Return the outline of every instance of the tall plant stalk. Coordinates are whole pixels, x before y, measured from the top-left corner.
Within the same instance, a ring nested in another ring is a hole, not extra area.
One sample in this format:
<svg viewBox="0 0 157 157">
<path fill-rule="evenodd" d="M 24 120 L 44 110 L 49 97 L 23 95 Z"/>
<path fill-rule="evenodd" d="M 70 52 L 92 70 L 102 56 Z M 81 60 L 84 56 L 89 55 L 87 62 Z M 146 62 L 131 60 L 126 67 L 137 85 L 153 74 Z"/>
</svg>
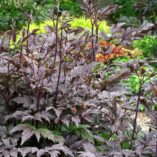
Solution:
<svg viewBox="0 0 157 157">
<path fill-rule="evenodd" d="M 56 39 L 54 40 L 56 40 L 55 47 L 54 63 L 55 64 L 58 51 L 58 37 L 59 27 L 58 29 L 59 23 L 59 7 L 60 1 L 57 0 L 56 3 L 57 3 L 56 14 L 54 10 L 53 15 L 53 21 L 55 29 L 55 31 Z"/>
<path fill-rule="evenodd" d="M 141 94 L 142 90 L 142 83 L 140 80 L 140 85 L 139 89 L 138 94 L 136 105 L 135 116 L 133 123 L 133 130 L 132 134 L 131 139 L 130 149 L 132 149 L 133 141 L 135 137 L 135 134 L 137 126 L 137 121 L 139 110 L 140 100 L 141 96 L 142 92 Z"/>
<path fill-rule="evenodd" d="M 55 65 L 57 54 L 59 55 L 59 62 L 58 76 L 56 88 L 54 100 L 54 105 L 56 108 L 56 104 L 58 97 L 58 93 L 60 80 L 61 72 L 62 62 L 61 47 L 61 42 L 59 42 L 59 30 L 60 32 L 59 27 L 59 8 L 60 2 L 61 1 L 57 0 L 57 9 L 56 16 L 55 31 L 56 37 L 55 50 L 54 63 Z M 62 31 L 61 33 L 61 39 L 62 37 Z M 58 50 L 58 46 L 59 44 L 59 48 Z M 54 18 L 53 20 L 55 20 Z M 62 42 L 62 39 L 61 40 Z M 59 51 L 59 54 L 58 53 Z"/>
<path fill-rule="evenodd" d="M 157 75 L 157 73 L 155 72 L 151 73 L 146 79 L 145 76 L 142 74 L 146 72 L 145 71 L 144 69 L 141 69 L 141 75 L 143 76 L 139 76 L 137 72 L 137 76 L 138 76 L 140 82 L 139 83 L 140 87 L 139 85 L 139 88 L 137 96 L 136 108 L 135 113 L 135 117 L 133 123 L 133 129 L 131 138 L 130 149 L 132 149 L 133 143 L 134 138 L 135 140 L 135 135 L 137 127 L 137 120 L 139 112 L 140 100 L 141 100 L 142 92 L 142 88 L 145 83 L 150 79 Z"/>
<path fill-rule="evenodd" d="M 99 0 L 95 2 L 91 0 L 83 0 L 84 7 L 83 8 L 90 20 L 91 26 L 91 31 L 92 41 L 91 39 L 92 46 L 93 58 L 95 58 L 97 43 L 98 45 L 99 33 L 99 27 L 101 23 L 107 15 L 108 15 L 115 11 L 116 7 L 115 5 L 110 6 L 106 6 L 108 7 L 101 9 L 103 10 L 99 10 L 99 6 L 100 0 Z"/>
</svg>

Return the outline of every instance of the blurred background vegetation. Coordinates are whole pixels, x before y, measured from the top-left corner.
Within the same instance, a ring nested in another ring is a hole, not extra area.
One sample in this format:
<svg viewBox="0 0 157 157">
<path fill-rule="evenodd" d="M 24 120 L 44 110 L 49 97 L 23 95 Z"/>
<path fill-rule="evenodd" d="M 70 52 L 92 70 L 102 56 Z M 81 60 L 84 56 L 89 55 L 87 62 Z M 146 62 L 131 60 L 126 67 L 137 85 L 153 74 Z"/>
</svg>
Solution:
<svg viewBox="0 0 157 157">
<path fill-rule="evenodd" d="M 40 32 L 43 33 L 45 24 L 51 24 L 50 17 L 51 19 L 51 13 L 55 5 L 55 0 L 0 0 L 0 32 L 7 31 L 13 27 L 19 30 L 23 27 L 25 27 L 28 22 L 28 16 L 31 12 L 33 16 L 31 27 L 32 29 L 36 28 L 40 28 Z M 157 0 L 100 0 L 100 7 L 103 7 L 109 4 L 117 4 L 119 7 L 114 14 L 105 19 L 100 28 L 100 31 L 106 31 L 108 34 L 110 29 L 109 25 L 114 24 L 118 22 L 125 22 L 126 26 L 130 26 L 135 27 L 145 22 L 150 22 L 157 23 Z M 81 26 L 89 30 L 91 26 L 89 21 L 84 18 L 84 14 L 81 9 L 82 0 L 61 0 L 60 7 L 60 11 L 67 11 L 73 17 L 73 21 L 71 23 L 72 27 L 77 27 Z M 143 39 L 135 42 L 133 46 L 139 48 L 143 51 L 145 56 L 148 57 L 155 56 L 157 51 L 156 33 L 154 30 L 153 34 L 148 35 Z"/>
<path fill-rule="evenodd" d="M 34 22 L 40 22 L 48 18 L 55 4 L 55 0 L 1 0 L 0 3 L 0 30 L 7 30 L 11 28 L 11 25 L 15 25 L 18 29 L 20 28 L 26 23 L 27 19 L 25 15 L 26 14 L 30 14 L 28 13 L 32 12 Z M 136 26 L 140 24 L 144 21 L 155 22 L 157 19 L 157 1 L 155 0 L 100 0 L 100 7 L 104 7 L 105 5 L 112 4 L 116 4 L 120 6 L 114 14 L 109 17 L 112 22 L 115 23 L 120 21 L 121 22 L 126 22 L 127 25 L 131 25 Z M 67 11 L 73 16 L 78 17 L 83 15 L 80 5 L 82 2 L 82 0 L 61 0 L 60 9 L 62 11 Z"/>
<path fill-rule="evenodd" d="M 11 29 L 12 24 L 13 25 L 18 29 L 19 29 L 24 25 L 26 24 L 28 20 L 26 15 L 29 15 L 31 11 L 32 13 L 34 22 L 38 23 L 43 21 L 49 18 L 51 12 L 55 4 L 55 0 L 1 0 L 0 3 L 0 11 L 1 9 L 0 16 L 0 30 L 7 31 L 5 30 Z M 79 3 L 75 0 L 61 0 L 61 3 L 60 10 L 68 10 L 71 15 L 76 16 L 81 14 L 81 11 Z"/>
</svg>

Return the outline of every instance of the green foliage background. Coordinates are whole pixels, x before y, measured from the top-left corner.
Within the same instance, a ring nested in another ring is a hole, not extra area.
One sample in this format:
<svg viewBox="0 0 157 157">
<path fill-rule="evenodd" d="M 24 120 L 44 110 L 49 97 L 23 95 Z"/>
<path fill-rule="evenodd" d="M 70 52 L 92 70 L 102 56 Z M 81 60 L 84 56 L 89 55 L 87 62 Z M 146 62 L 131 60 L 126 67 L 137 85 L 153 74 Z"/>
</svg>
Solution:
<svg viewBox="0 0 157 157">
<path fill-rule="evenodd" d="M 21 0 L 1 0 L 0 3 L 0 30 L 7 31 L 5 30 L 11 29 L 12 25 L 13 25 L 18 29 L 19 29 L 24 25 L 26 24 L 28 20 L 27 17 L 30 13 L 31 11 L 32 13 L 34 22 L 40 22 L 45 20 L 50 17 L 52 9 L 53 9 L 55 2 L 55 0 Z M 74 15 L 79 14 L 80 14 L 80 6 L 78 2 L 74 0 L 61 0 L 61 4 L 60 9 L 69 11 L 69 13 Z"/>
<path fill-rule="evenodd" d="M 157 36 L 156 36 L 148 35 L 150 36 L 145 36 L 143 39 L 134 41 L 133 47 L 137 47 L 143 51 L 143 55 L 146 57 L 157 57 Z"/>
</svg>

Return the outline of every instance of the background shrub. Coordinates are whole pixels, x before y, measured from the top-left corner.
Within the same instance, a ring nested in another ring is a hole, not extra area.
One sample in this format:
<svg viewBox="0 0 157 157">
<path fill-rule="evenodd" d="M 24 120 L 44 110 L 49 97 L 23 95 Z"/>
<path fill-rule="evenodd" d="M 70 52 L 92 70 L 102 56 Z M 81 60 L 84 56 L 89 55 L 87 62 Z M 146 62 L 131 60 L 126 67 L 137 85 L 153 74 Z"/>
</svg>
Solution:
<svg viewBox="0 0 157 157">
<path fill-rule="evenodd" d="M 129 16 L 133 17 L 137 15 L 133 7 L 133 4 L 137 1 L 135 0 L 126 0 L 128 1 L 124 0 L 115 0 L 114 3 L 121 6 L 120 8 L 116 10 L 115 14 L 113 16 L 114 21 L 115 20 L 120 18 L 121 17 L 126 16 L 127 17 L 131 17 Z"/>
<path fill-rule="evenodd" d="M 4 30 L 3 31 L 10 29 L 12 24 L 18 29 L 19 29 L 24 25 L 26 24 L 28 19 L 27 20 L 26 14 L 27 16 L 31 13 L 29 12 L 32 12 L 34 22 L 40 22 L 49 18 L 50 12 L 52 12 L 53 7 L 55 2 L 55 0 L 41 0 L 43 1 L 37 0 L 21 0 L 23 1 L 17 0 L 3 0 L 1 1 L 0 2 L 0 11 L 1 9 L 0 16 L 0 30 Z M 64 10 L 69 11 L 70 14 L 75 15 L 79 15 L 81 12 L 79 3 L 73 0 L 63 0 L 61 1 L 60 10 Z"/>
<path fill-rule="evenodd" d="M 76 0 L 62 0 L 60 6 L 61 10 L 65 10 L 69 12 L 69 13 L 73 15 L 78 16 L 81 14 L 82 14 L 81 8 L 79 2 Z"/>
<path fill-rule="evenodd" d="M 28 20 L 26 15 L 27 15 L 31 12 L 32 12 L 34 19 L 34 21 L 39 21 L 43 20 L 48 17 L 49 10 L 52 9 L 53 5 L 53 1 L 48 0 L 48 1 L 29 0 L 24 0 L 22 1 L 19 0 L 15 1 L 1 1 L 0 4 L 1 13 L 0 14 L 0 29 L 2 30 L 6 30 L 10 29 L 12 24 L 18 29 L 22 27 L 23 25 L 27 23 L 26 21 Z"/>
<path fill-rule="evenodd" d="M 138 48 L 142 50 L 143 51 L 143 55 L 146 57 L 150 57 L 154 56 L 157 57 L 157 44 L 156 40 L 157 42 L 157 37 L 155 36 L 145 36 L 143 39 L 134 41 L 134 42 L 133 46 Z"/>
<path fill-rule="evenodd" d="M 115 13 L 112 17 L 115 22 L 119 21 L 121 22 L 125 22 L 129 25 L 133 25 L 134 26 L 138 25 L 144 21 L 146 20 L 148 21 L 155 22 L 157 18 L 157 12 L 156 14 L 157 5 L 157 1 L 151 0 L 126 0 L 114 0 L 114 3 L 120 6 L 121 6 Z"/>
</svg>

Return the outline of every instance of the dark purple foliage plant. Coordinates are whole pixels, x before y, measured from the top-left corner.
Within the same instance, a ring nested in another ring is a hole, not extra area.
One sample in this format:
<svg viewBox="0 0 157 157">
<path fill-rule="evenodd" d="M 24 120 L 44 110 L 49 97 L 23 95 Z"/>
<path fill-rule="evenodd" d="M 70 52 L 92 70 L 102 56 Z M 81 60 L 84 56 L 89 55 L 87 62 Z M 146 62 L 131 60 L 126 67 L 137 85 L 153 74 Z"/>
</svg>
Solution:
<svg viewBox="0 0 157 157">
<path fill-rule="evenodd" d="M 112 27 L 111 35 L 109 36 L 104 32 L 100 35 L 98 31 L 99 24 L 105 17 L 115 10 L 116 6 L 109 6 L 99 11 L 98 5 L 89 0 L 84 0 L 84 9 L 91 19 L 92 26 L 92 32 L 87 32 L 82 28 L 72 29 L 69 23 L 71 19 L 67 19 L 66 14 L 59 16 L 59 1 L 57 1 L 57 11 L 52 14 L 53 27 L 49 26 L 45 27 L 48 33 L 37 35 L 37 28 L 30 33 L 29 28 L 32 17 L 28 17 L 28 25 L 27 30 L 23 30 L 23 34 L 13 50 L 5 42 L 7 37 L 7 41 L 16 41 L 16 33 L 14 29 L 9 32 L 8 35 L 3 37 L 0 49 L 0 118 L 0 156 L 5 157 L 61 157 L 65 156 L 70 157 L 114 157 L 153 156 L 157 155 L 156 148 L 157 134 L 156 129 L 157 121 L 156 112 L 152 105 L 156 103 L 157 90 L 156 75 L 157 74 L 149 64 L 153 61 L 143 60 L 131 60 L 125 63 L 120 63 L 113 60 L 102 63 L 102 67 L 95 60 L 95 55 L 100 52 L 101 47 L 98 41 L 101 39 L 110 42 L 116 40 L 116 45 L 130 46 L 133 40 L 141 38 L 145 33 L 153 28 L 151 24 L 137 28 L 124 28 L 122 24 L 118 24 Z M 148 133 L 143 133 L 137 125 L 137 118 L 141 104 L 145 105 L 145 112 L 150 115 L 151 119 Z M 139 79 L 139 91 L 133 95 L 121 81 L 126 79 L 133 74 L 136 74 Z M 87 47 L 88 42 L 92 42 L 92 54 Z M 113 53 L 107 50 L 103 53 Z M 131 119 L 131 115 L 136 115 Z"/>
</svg>

